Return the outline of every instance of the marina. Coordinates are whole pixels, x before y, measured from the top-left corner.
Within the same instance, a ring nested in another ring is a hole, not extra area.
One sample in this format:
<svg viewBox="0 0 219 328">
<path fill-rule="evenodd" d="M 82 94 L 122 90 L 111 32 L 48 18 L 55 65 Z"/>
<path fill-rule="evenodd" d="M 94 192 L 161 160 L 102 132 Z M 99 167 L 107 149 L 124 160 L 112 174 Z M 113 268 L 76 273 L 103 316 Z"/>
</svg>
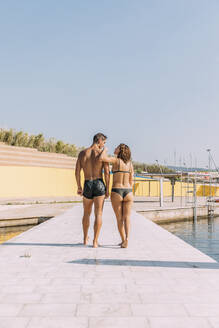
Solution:
<svg viewBox="0 0 219 328">
<path fill-rule="evenodd" d="M 180 222 L 161 224 L 161 228 L 162 227 L 168 230 L 168 231 L 181 238 L 186 242 L 190 244 L 201 251 L 215 259 L 219 263 L 219 217 L 204 217 L 206 218 L 198 219 L 196 223 L 191 220 L 185 220 Z"/>
</svg>

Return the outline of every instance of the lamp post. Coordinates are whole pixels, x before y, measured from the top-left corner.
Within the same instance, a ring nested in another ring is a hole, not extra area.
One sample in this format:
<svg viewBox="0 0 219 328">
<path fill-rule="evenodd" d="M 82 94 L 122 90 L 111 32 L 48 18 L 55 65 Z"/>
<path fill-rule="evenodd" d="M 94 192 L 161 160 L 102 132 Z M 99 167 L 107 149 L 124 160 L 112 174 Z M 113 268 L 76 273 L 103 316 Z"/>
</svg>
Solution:
<svg viewBox="0 0 219 328">
<path fill-rule="evenodd" d="M 209 200 L 211 200 L 211 155 L 210 151 L 211 153 L 211 149 L 207 149 L 206 151 L 208 152 L 208 164 L 209 178 Z"/>
<path fill-rule="evenodd" d="M 156 162 L 159 168 L 161 173 L 160 182 L 160 207 L 163 207 L 163 179 L 162 175 L 162 173 L 163 175 L 162 170 L 158 162 L 158 160 L 156 160 Z"/>
<path fill-rule="evenodd" d="M 208 205 L 208 215 L 211 215 L 212 213 L 212 198 L 211 183 L 211 149 L 207 149 L 206 151 L 208 152 L 208 163 L 209 179 L 209 190 Z"/>
</svg>

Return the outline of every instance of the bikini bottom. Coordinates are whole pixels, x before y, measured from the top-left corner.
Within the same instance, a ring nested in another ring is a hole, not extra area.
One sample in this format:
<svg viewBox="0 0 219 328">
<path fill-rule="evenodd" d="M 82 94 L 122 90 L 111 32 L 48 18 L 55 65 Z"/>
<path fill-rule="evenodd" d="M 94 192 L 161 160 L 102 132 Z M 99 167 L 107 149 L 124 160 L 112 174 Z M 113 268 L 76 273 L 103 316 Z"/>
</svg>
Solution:
<svg viewBox="0 0 219 328">
<path fill-rule="evenodd" d="M 130 193 L 132 192 L 132 189 L 130 188 L 112 188 L 112 190 L 110 191 L 118 193 L 123 199 Z"/>
</svg>

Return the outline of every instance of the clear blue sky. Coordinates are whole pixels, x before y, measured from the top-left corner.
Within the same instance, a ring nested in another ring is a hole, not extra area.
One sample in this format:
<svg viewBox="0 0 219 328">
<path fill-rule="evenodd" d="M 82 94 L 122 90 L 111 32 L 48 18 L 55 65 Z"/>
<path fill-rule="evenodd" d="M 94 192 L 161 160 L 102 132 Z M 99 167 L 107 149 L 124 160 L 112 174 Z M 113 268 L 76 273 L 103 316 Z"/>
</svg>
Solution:
<svg viewBox="0 0 219 328">
<path fill-rule="evenodd" d="M 174 163 L 174 149 L 178 165 L 180 156 L 189 165 L 197 157 L 198 165 L 207 165 L 207 157 L 206 148 L 210 147 L 219 166 L 219 125 L 219 0 L 213 0 L 95 0 L 39 0 L 35 1 L 23 0 L 0 1 L 0 127 L 19 129 L 32 133 L 42 133 L 47 137 L 54 137 L 79 146 L 88 146 L 94 133 L 101 131 L 109 135 L 108 144 L 110 151 L 120 142 L 124 142 L 131 146 L 134 160 L 153 162 L 157 159 L 162 163 Z"/>
</svg>

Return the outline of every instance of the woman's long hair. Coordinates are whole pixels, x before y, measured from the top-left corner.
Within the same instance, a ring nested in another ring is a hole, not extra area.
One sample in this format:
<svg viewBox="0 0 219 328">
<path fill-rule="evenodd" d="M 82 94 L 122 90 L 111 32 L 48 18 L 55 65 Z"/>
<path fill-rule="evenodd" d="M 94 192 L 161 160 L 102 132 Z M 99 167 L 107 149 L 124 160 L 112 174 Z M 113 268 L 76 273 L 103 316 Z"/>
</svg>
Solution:
<svg viewBox="0 0 219 328">
<path fill-rule="evenodd" d="M 131 159 L 131 153 L 130 148 L 126 145 L 122 143 L 119 146 L 119 152 L 117 156 L 117 158 L 118 158 L 122 159 L 125 164 L 127 164 Z"/>
</svg>

